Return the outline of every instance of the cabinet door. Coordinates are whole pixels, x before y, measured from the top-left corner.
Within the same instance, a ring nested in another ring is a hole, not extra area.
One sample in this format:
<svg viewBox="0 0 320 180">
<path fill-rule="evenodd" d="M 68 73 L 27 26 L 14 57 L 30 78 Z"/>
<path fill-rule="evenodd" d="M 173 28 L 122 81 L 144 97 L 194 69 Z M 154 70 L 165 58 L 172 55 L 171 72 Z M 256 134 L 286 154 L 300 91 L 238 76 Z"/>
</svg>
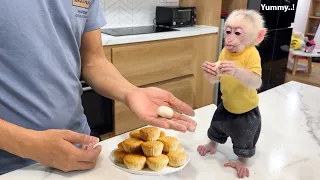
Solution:
<svg viewBox="0 0 320 180">
<path fill-rule="evenodd" d="M 115 116 L 114 130 L 115 135 L 118 135 L 132 130 L 138 128 L 145 126 L 147 124 L 141 121 L 136 117 L 134 113 L 132 113 L 128 107 L 121 103 L 116 101 L 115 104 L 114 114 Z M 153 85 L 153 87 L 158 87 L 166 90 L 172 93 L 173 94 L 179 99 L 193 107 L 193 103 L 194 97 L 192 88 L 192 84 L 194 79 L 193 77 L 189 77 L 178 80 L 172 81 L 166 83 L 158 84 Z"/>
<path fill-rule="evenodd" d="M 150 84 L 183 76 L 193 74 L 193 66 L 195 62 L 194 57 L 194 38 L 182 38 L 184 39 L 162 41 L 150 42 L 145 43 L 121 46 L 112 48 L 112 61 L 115 66 L 125 78 L 135 85 L 138 86 Z"/>
</svg>

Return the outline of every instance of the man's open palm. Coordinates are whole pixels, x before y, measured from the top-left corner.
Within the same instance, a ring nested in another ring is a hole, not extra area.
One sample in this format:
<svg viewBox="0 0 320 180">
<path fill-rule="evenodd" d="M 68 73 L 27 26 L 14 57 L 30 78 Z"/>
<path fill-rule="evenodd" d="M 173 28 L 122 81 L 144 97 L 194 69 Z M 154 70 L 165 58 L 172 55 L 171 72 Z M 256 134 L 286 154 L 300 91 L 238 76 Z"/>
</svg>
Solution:
<svg viewBox="0 0 320 180">
<path fill-rule="evenodd" d="M 141 88 L 128 94 L 127 98 L 127 102 L 130 109 L 136 114 L 138 118 L 146 122 L 151 125 L 156 126 L 161 128 L 172 129 L 183 132 L 190 131 L 194 131 L 197 125 L 196 122 L 188 117 L 186 116 L 194 116 L 195 114 L 193 110 L 190 106 L 178 99 L 169 92 L 155 87 L 149 88 Z M 157 116 L 157 109 L 161 106 L 166 106 L 171 107 L 175 111 L 172 119 L 171 120 Z"/>
</svg>

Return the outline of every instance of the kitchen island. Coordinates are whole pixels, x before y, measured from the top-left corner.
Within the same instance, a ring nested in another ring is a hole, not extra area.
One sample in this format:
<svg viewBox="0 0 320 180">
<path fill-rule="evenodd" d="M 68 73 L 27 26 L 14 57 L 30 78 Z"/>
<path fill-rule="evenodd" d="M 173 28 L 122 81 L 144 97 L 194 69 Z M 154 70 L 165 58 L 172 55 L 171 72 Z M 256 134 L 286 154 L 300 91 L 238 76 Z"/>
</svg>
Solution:
<svg viewBox="0 0 320 180">
<path fill-rule="evenodd" d="M 319 167 L 320 163 L 320 88 L 291 81 L 285 84 L 264 92 L 260 94 L 260 109 L 262 117 L 262 129 L 259 141 L 258 140 L 256 155 L 251 160 L 249 165 L 250 171 L 250 175 L 249 179 L 262 180 L 294 180 L 299 179 L 314 180 L 319 179 L 320 175 Z M 121 141 L 128 137 L 128 134 L 123 134 L 107 140 L 100 142 L 103 147 L 99 160 L 95 169 L 87 171 L 82 171 L 65 173 L 39 165 L 35 165 L 0 176 L 0 180 L 14 179 L 15 180 L 24 179 L 41 180 L 46 179 L 50 180 L 67 179 L 114 180 L 162 180 L 166 178 L 173 180 L 183 179 L 186 180 L 198 180 L 217 179 L 221 180 L 228 179 L 237 179 L 235 169 L 222 167 L 227 160 L 236 158 L 232 151 L 232 145 L 229 138 L 226 144 L 219 146 L 216 154 L 202 157 L 197 153 L 197 145 L 208 142 L 206 132 L 211 120 L 212 115 L 216 109 L 216 105 L 210 105 L 196 110 L 196 115 L 194 118 L 199 124 L 195 133 L 182 133 L 166 130 L 167 134 L 177 137 L 185 148 L 185 151 L 190 155 L 191 159 L 185 168 L 176 173 L 163 176 L 157 176 L 153 177 L 147 176 L 133 175 L 122 171 L 116 168 L 109 159 L 109 154 L 117 145 Z"/>
</svg>

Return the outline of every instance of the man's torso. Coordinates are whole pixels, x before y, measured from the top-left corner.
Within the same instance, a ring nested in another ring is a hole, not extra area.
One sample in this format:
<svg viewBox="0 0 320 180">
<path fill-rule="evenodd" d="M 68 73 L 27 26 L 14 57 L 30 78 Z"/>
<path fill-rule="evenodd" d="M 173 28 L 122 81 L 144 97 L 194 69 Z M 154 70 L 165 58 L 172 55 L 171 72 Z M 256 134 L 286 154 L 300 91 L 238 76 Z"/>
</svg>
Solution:
<svg viewBox="0 0 320 180">
<path fill-rule="evenodd" d="M 81 65 L 79 49 L 81 42 L 81 37 L 86 28 L 88 28 L 89 8 L 92 4 L 93 0 L 88 1 L 62 0 L 41 1 L 37 0 L 20 1 L 16 0 L 2 0 L 0 4 L 0 97 L 0 118 L 17 125 L 30 129 L 38 130 L 55 129 L 67 129 L 86 134 L 90 133 L 81 102 L 82 87 L 79 80 L 81 71 Z M 30 161 L 22 159 L 0 150 L 0 174 L 12 169 L 29 164 Z M 95 0 L 98 5 L 99 1 Z"/>
</svg>

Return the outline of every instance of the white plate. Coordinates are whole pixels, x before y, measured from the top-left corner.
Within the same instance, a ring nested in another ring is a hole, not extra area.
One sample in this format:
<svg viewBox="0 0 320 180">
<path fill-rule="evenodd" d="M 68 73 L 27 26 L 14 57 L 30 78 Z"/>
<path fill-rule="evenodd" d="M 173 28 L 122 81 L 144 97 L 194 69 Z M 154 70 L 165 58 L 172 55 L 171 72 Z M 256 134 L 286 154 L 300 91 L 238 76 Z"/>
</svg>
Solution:
<svg viewBox="0 0 320 180">
<path fill-rule="evenodd" d="M 188 158 L 186 162 L 183 166 L 176 168 L 175 168 L 168 166 L 164 169 L 161 171 L 153 171 L 148 168 L 145 168 L 139 171 L 135 170 L 131 170 L 127 168 L 126 167 L 124 164 L 120 164 L 115 161 L 114 154 L 114 153 L 114 152 L 116 149 L 112 151 L 109 156 L 110 159 L 116 167 L 122 170 L 133 174 L 142 175 L 156 176 L 163 175 L 176 172 L 181 170 L 182 169 L 188 164 L 190 160 L 190 156 L 188 154 Z"/>
</svg>

